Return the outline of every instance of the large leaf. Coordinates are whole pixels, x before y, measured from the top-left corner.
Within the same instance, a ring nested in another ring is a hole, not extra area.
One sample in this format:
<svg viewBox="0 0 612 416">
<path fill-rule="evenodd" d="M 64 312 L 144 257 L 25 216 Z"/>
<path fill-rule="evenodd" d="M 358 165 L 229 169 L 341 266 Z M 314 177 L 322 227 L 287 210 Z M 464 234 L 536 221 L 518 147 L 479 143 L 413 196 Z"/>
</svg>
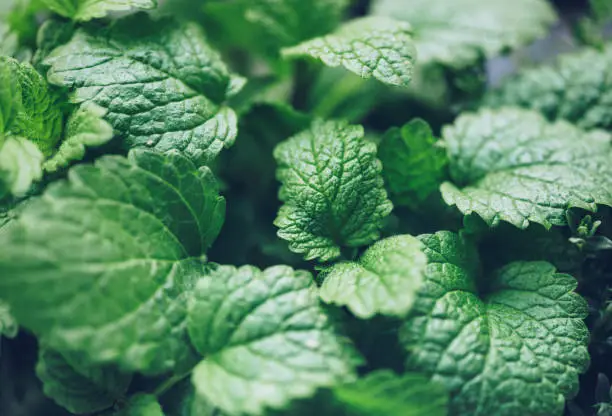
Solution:
<svg viewBox="0 0 612 416">
<path fill-rule="evenodd" d="M 117 416 L 164 416 L 164 413 L 155 396 L 148 394 L 138 394 L 133 396 L 123 409 L 113 415 Z"/>
<path fill-rule="evenodd" d="M 109 12 L 126 11 L 133 8 L 144 9 L 152 9 L 157 5 L 157 0 L 42 0 L 47 7 L 58 14 L 76 21 L 87 21 L 92 19 L 105 17 Z"/>
<path fill-rule="evenodd" d="M 337 263 L 324 273 L 324 280 L 320 294 L 324 302 L 345 305 L 356 315 L 362 318 L 370 318 L 378 313 L 389 315 L 404 316 L 411 308 L 417 292 L 422 282 L 426 264 L 426 258 L 422 251 L 422 244 L 415 238 L 409 235 L 400 235 L 381 240 L 368 248 L 358 261 Z"/>
<path fill-rule="evenodd" d="M 341 65 L 363 78 L 373 77 L 384 83 L 399 86 L 407 86 L 412 78 L 412 70 L 417 55 L 413 44 L 411 27 L 408 23 L 382 17 L 366 17 L 357 19 L 343 25 L 335 32 L 326 36 L 309 40 L 298 45 L 283 50 L 283 55 L 287 57 L 296 57 L 305 56 L 319 59 L 328 66 L 336 67 Z"/>
<path fill-rule="evenodd" d="M 331 322 L 319 305 L 316 288 L 310 274 L 303 271 L 295 271 L 286 266 L 277 266 L 261 271 L 255 267 L 245 266 L 238 269 L 228 266 L 222 266 L 198 284 L 195 298 L 189 313 L 189 333 L 194 344 L 200 353 L 206 357 L 194 370 L 193 381 L 198 395 L 231 414 L 245 414 L 262 415 L 266 408 L 284 408 L 293 399 L 313 396 L 318 387 L 328 387 L 355 380 L 355 368 L 361 361 L 351 345 L 334 331 Z"/>
<path fill-rule="evenodd" d="M 402 329 L 402 342 L 409 354 L 406 367 L 428 373 L 434 381 L 444 385 L 451 394 L 451 414 L 481 416 L 489 415 L 510 416 L 518 415 L 533 416 L 562 415 L 565 397 L 571 397 L 578 391 L 578 375 L 587 369 L 589 361 L 587 349 L 588 331 L 583 320 L 587 314 L 587 303 L 573 291 L 578 283 L 571 276 L 557 273 L 551 264 L 544 262 L 517 262 L 508 264 L 485 278 L 478 275 L 478 260 L 472 247 L 455 234 L 441 231 L 433 235 L 421 236 L 429 260 L 426 283 L 411 315 Z"/>
<path fill-rule="evenodd" d="M 274 223 L 279 227 L 278 236 L 289 241 L 291 250 L 304 255 L 306 259 L 330 260 L 339 256 L 341 247 L 357 247 L 369 244 L 378 239 L 383 219 L 390 213 L 392 206 L 384 189 L 380 163 L 376 158 L 376 146 L 364 139 L 364 132 L 362 126 L 351 126 L 344 122 L 326 122 L 318 120 L 312 124 L 311 128 L 290 138 L 276 147 L 274 154 L 278 164 L 277 177 L 283 183 L 278 196 L 284 203 Z"/>
<path fill-rule="evenodd" d="M 455 205 L 465 215 L 475 213 L 482 217 L 489 226 L 495 226 L 501 221 L 506 221 L 520 228 L 526 228 L 530 222 L 537 222 L 547 227 L 567 224 L 566 215 L 569 209 L 575 207 L 593 211 L 597 210 L 597 204 L 612 205 L 612 153 L 611 136 L 603 131 L 595 131 L 587 133 L 564 121 L 549 124 L 541 114 L 528 110 L 508 108 L 499 110 L 482 109 L 479 113 L 461 115 L 453 125 L 444 128 L 443 133 L 449 156 L 450 173 L 452 181 L 442 184 L 441 188 L 444 199 L 449 205 Z"/>
<path fill-rule="evenodd" d="M 489 93 L 485 101 L 487 105 L 496 107 L 510 105 L 530 108 L 540 111 L 550 120 L 565 119 L 585 129 L 612 127 L 612 78 L 609 74 L 612 63 L 612 46 L 608 46 L 602 51 L 588 48 L 574 53 L 560 56 L 556 64 L 543 66 L 525 70 L 507 80 L 500 88 Z"/>
<path fill-rule="evenodd" d="M 116 21 L 109 27 L 91 26 L 77 30 L 70 41 L 54 50 L 43 62 L 50 67 L 48 77 L 51 82 L 71 89 L 73 103 L 92 102 L 108 110 L 106 118 L 124 138 L 128 147 L 145 146 L 161 151 L 175 149 L 183 151 L 198 162 L 208 163 L 225 147 L 232 145 L 236 135 L 236 117 L 234 111 L 224 105 L 224 100 L 237 89 L 237 79 L 232 76 L 215 51 L 208 45 L 201 29 L 194 23 L 177 23 L 170 19 L 153 20 L 140 14 Z"/>
<path fill-rule="evenodd" d="M 131 375 L 120 372 L 114 367 L 99 367 L 89 365 L 80 358 L 69 354 L 65 355 L 43 346 L 39 349 L 39 358 L 36 368 L 36 372 L 43 385 L 44 394 L 49 397 L 72 413 L 81 414 L 97 412 L 111 407 L 118 399 L 123 398 L 132 379 Z"/>
<path fill-rule="evenodd" d="M 447 158 L 443 149 L 436 140 L 431 129 L 427 123 L 420 119 L 416 119 L 399 128 L 392 128 L 384 136 L 379 146 L 378 155 L 383 165 L 383 176 L 393 202 L 397 205 L 415 207 L 424 202 L 431 194 L 437 190 L 445 178 L 446 172 Z"/>
<path fill-rule="evenodd" d="M 518 0 L 511 2 L 504 0 L 412 0 L 408 2 L 401 0 L 375 0 L 372 10 L 372 14 L 391 17 L 409 22 L 413 27 L 416 46 L 420 65 L 434 62 L 459 67 L 464 67 L 477 61 L 481 54 L 492 57 L 508 49 L 512 49 L 531 42 L 545 35 L 549 26 L 556 21 L 555 12 L 547 0 Z"/>
<path fill-rule="evenodd" d="M 99 159 L 95 165 L 80 165 L 70 170 L 67 181 L 54 182 L 40 198 L 30 201 L 15 220 L 3 227 L 0 234 L 0 292 L 22 325 L 45 337 L 51 347 L 63 351 L 74 350 L 87 355 L 92 362 L 119 362 L 125 369 L 152 372 L 168 370 L 180 364 L 191 352 L 185 329 L 186 301 L 195 282 L 203 272 L 199 259 L 215 238 L 223 221 L 225 206 L 224 199 L 218 196 L 214 178 L 207 168 L 197 169 L 191 161 L 175 153 L 165 155 L 136 149 L 128 158 L 109 156 Z"/>
</svg>

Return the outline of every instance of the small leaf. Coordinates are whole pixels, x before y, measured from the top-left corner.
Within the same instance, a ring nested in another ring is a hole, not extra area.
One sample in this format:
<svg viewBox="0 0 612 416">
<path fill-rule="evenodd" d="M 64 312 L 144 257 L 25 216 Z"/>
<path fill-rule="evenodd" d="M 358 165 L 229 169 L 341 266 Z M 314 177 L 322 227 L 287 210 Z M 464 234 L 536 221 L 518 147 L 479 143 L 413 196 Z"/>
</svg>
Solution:
<svg viewBox="0 0 612 416">
<path fill-rule="evenodd" d="M 348 411 L 349 415 L 419 416 L 447 416 L 447 394 L 443 388 L 422 375 L 414 373 L 408 373 L 401 375 L 397 375 L 388 370 L 379 370 L 369 374 L 357 382 L 336 387 L 333 391 L 335 397 Z"/>
<path fill-rule="evenodd" d="M 9 136 L 0 147 L 0 199 L 7 194 L 11 194 L 17 196 L 22 196 L 27 192 L 34 181 L 39 181 L 42 177 L 42 166 L 44 159 L 43 155 L 36 145 L 32 142 L 22 137 Z"/>
<path fill-rule="evenodd" d="M 51 91 L 45 79 L 28 63 L 21 63 L 9 57 L 0 56 L 0 96 L 2 119 L 0 125 L 3 129 L 0 133 L 10 134 L 22 137 L 34 143 L 46 157 L 50 155 L 61 137 L 63 118 L 57 95 Z"/>
<path fill-rule="evenodd" d="M 157 0 L 42 0 L 46 7 L 55 12 L 63 16 L 71 19 L 75 21 L 88 21 L 92 19 L 101 18 L 106 16 L 110 12 L 127 11 L 133 9 L 151 9 L 155 8 L 157 4 Z"/>
<path fill-rule="evenodd" d="M 46 161 L 43 167 L 48 172 L 54 172 L 64 167 L 69 166 L 71 162 L 80 160 L 84 157 L 86 147 L 97 146 L 104 144 L 113 137 L 113 129 L 111 125 L 102 118 L 106 114 L 106 110 L 92 103 L 88 103 L 80 107 L 72 113 L 67 122 L 65 129 L 64 138 L 58 150 L 50 159 Z"/>
<path fill-rule="evenodd" d="M 381 240 L 368 248 L 358 261 L 337 263 L 323 273 L 325 279 L 321 288 L 320 295 L 323 301 L 340 305 L 345 305 L 356 315 L 361 318 L 370 318 L 378 313 L 395 316 L 404 316 L 411 308 L 417 292 L 421 285 L 427 261 L 422 251 L 422 245 L 419 240 L 409 235 L 400 235 Z"/>
<path fill-rule="evenodd" d="M 279 237 L 289 241 L 290 250 L 303 254 L 307 260 L 317 259 L 323 262 L 339 257 L 341 247 L 358 247 L 372 243 L 379 238 L 383 220 L 392 211 L 392 204 L 387 198 L 383 185 L 380 162 L 376 158 L 376 146 L 364 139 L 363 128 L 342 122 L 316 120 L 311 128 L 296 135 L 277 146 L 273 154 L 278 164 L 277 177 L 282 183 L 279 196 L 285 203 L 281 208 L 275 221 Z"/>
<path fill-rule="evenodd" d="M 125 370 L 157 373 L 175 368 L 191 357 L 192 351 L 185 328 L 186 302 L 195 283 L 205 271 L 200 258 L 218 235 L 224 217 L 225 205 L 210 171 L 204 167 L 199 169 L 188 159 L 176 153 L 164 155 L 150 151 L 131 151 L 128 159 L 116 156 L 104 156 L 93 165 L 78 165 L 68 172 L 68 181 L 53 182 L 41 197 L 31 199 L 17 218 L 1 229 L 0 240 L 0 292 L 21 324 L 45 339 L 52 348 L 86 355 L 92 363 L 118 362 Z"/>
<path fill-rule="evenodd" d="M 566 215 L 571 208 L 580 208 L 596 212 L 598 204 L 612 206 L 612 157 L 611 135 L 602 131 L 587 133 L 564 121 L 549 124 L 539 113 L 527 110 L 507 108 L 498 110 L 485 109 L 475 114 L 466 114 L 459 117 L 452 126 L 444 127 L 443 134 L 449 156 L 451 182 L 442 183 L 441 189 L 444 200 L 450 205 L 455 205 L 465 216 L 475 212 L 490 226 L 495 226 L 501 221 L 506 221 L 520 228 L 527 228 L 530 222 L 539 223 L 548 228 L 554 225 L 567 225 Z"/>
<path fill-rule="evenodd" d="M 444 149 L 438 145 L 430 127 L 426 122 L 420 119 L 415 119 L 399 129 L 393 128 L 386 133 L 379 145 L 378 155 L 383 165 L 383 176 L 393 202 L 397 205 L 403 205 L 411 207 L 415 207 L 424 202 L 428 196 L 435 192 L 446 177 L 447 158 Z"/>
<path fill-rule="evenodd" d="M 409 22 L 413 28 L 415 41 L 420 64 L 439 63 L 456 67 L 465 67 L 477 61 L 482 53 L 487 57 L 493 57 L 502 52 L 520 47 L 546 35 L 550 26 L 558 19 L 554 10 L 547 0 L 518 0 L 511 2 L 504 0 L 412 0 L 408 3 L 404 0 L 374 0 L 372 7 L 372 15 L 385 16 Z"/>
<path fill-rule="evenodd" d="M 154 395 L 144 394 L 137 394 L 132 397 L 125 407 L 115 414 L 115 416 L 164 416 L 163 410 Z"/>
<path fill-rule="evenodd" d="M 13 338 L 17 335 L 19 328 L 18 324 L 14 317 L 12 316 L 9 305 L 4 301 L 0 298 L 0 337 L 3 336 L 9 338 Z"/>
<path fill-rule="evenodd" d="M 381 17 L 367 17 L 357 19 L 345 24 L 332 34 L 319 38 L 312 39 L 293 47 L 282 50 L 284 57 L 294 57 L 309 56 L 320 60 L 327 65 L 332 67 L 343 66 L 350 71 L 364 78 L 373 77 L 384 83 L 399 86 L 407 86 L 412 78 L 412 71 L 416 57 L 416 51 L 413 44 L 411 26 L 407 23 Z"/>
<path fill-rule="evenodd" d="M 224 148 L 232 145 L 236 136 L 236 114 L 223 103 L 235 89 L 234 79 L 216 52 L 208 45 L 201 29 L 194 23 L 178 23 L 169 18 L 153 20 L 145 15 L 138 14 L 113 22 L 110 27 L 90 26 L 78 29 L 68 43 L 57 48 L 44 60 L 44 64 L 51 66 L 48 76 L 51 83 L 72 89 L 71 100 L 76 103 L 92 102 L 109 111 L 105 117 L 125 140 L 127 147 L 149 147 L 163 152 L 175 149 L 184 152 L 199 164 L 209 162 Z"/>
<path fill-rule="evenodd" d="M 96 412 L 109 408 L 120 398 L 124 396 L 131 381 L 131 375 L 119 372 L 116 368 L 92 366 L 83 360 L 73 355 L 65 355 L 44 346 L 39 349 L 39 359 L 36 368 L 37 375 L 42 382 L 45 395 L 51 398 L 57 403 L 73 413 L 82 414 Z"/>
<path fill-rule="evenodd" d="M 474 248 L 454 233 L 440 232 L 433 235 L 421 236 L 429 260 L 426 283 L 401 333 L 402 343 L 409 354 L 406 365 L 408 369 L 427 373 L 434 381 L 443 384 L 451 395 L 450 414 L 481 416 L 498 415 L 503 416 L 520 415 L 539 416 L 562 415 L 566 398 L 571 398 L 578 392 L 578 375 L 587 369 L 589 362 L 587 347 L 589 335 L 583 319 L 587 316 L 587 303 L 575 292 L 577 282 L 572 276 L 557 273 L 553 266 L 545 262 L 513 262 L 483 278 L 478 273 L 479 266 Z"/>
<path fill-rule="evenodd" d="M 350 344 L 333 330 L 332 324 L 319 305 L 317 292 L 310 274 L 303 271 L 294 271 L 286 266 L 276 266 L 263 271 L 251 266 L 238 267 L 221 266 L 198 284 L 195 298 L 189 311 L 189 332 L 193 343 L 200 353 L 206 357 L 194 370 L 193 379 L 197 394 L 213 405 L 231 414 L 243 414 L 262 415 L 266 408 L 285 408 L 292 399 L 311 397 L 319 387 L 328 387 L 355 380 L 355 369 L 362 361 Z"/>
</svg>

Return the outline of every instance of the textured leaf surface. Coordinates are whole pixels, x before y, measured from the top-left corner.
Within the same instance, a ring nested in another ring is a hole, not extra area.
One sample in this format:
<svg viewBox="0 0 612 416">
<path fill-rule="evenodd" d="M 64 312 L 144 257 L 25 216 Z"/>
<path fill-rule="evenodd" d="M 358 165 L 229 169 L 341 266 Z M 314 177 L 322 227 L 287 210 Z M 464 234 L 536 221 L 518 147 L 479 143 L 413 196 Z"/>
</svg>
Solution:
<svg viewBox="0 0 612 416">
<path fill-rule="evenodd" d="M 131 381 L 131 375 L 122 373 L 113 367 L 97 367 L 88 365 L 80 359 L 70 355 L 65 356 L 58 352 L 44 347 L 39 350 L 39 357 L 36 369 L 37 375 L 42 382 L 45 395 L 51 398 L 57 403 L 73 413 L 82 414 L 100 411 L 111 407 L 117 399 L 123 397 L 127 390 Z"/>
<path fill-rule="evenodd" d="M 447 416 L 447 406 L 448 398 L 444 388 L 430 381 L 424 375 L 407 373 L 399 376 L 391 371 L 385 370 L 380 370 L 369 374 L 355 383 L 339 386 L 334 389 L 334 396 L 348 411 L 349 415 L 422 416 Z"/>
<path fill-rule="evenodd" d="M 40 180 L 42 176 L 42 166 L 44 158 L 41 152 L 34 143 L 21 137 L 11 136 L 4 140 L 4 143 L 0 149 L 0 198 L 8 193 L 16 196 L 20 196 L 26 193 L 34 181 Z"/>
<path fill-rule="evenodd" d="M 340 246 L 357 247 L 369 244 L 378 238 L 383 219 L 391 212 L 392 206 L 384 189 L 380 163 L 376 158 L 376 145 L 365 140 L 362 126 L 351 126 L 344 122 L 324 122 L 319 120 L 314 122 L 309 130 L 302 132 L 278 145 L 273 153 L 278 164 L 277 177 L 282 183 L 279 196 L 284 203 L 274 223 L 279 228 L 278 235 L 289 242 L 290 250 L 304 254 L 306 259 L 332 260 L 340 255 Z"/>
<path fill-rule="evenodd" d="M 542 37 L 546 34 L 549 26 L 556 21 L 556 14 L 547 0 L 519 0 L 511 3 L 505 0 L 412 0 L 408 3 L 403 0 L 375 0 L 371 14 L 391 17 L 409 22 L 412 26 L 420 65 L 435 62 L 453 66 L 465 66 L 478 60 L 481 53 L 488 57 L 494 56 L 507 49 L 513 49 Z"/>
<path fill-rule="evenodd" d="M 105 117 L 124 138 L 128 147 L 145 146 L 164 152 L 173 149 L 182 150 L 197 162 L 209 162 L 225 147 L 232 145 L 236 135 L 236 115 L 222 103 L 235 86 L 234 80 L 216 52 L 208 45 L 200 28 L 194 23 L 177 23 L 170 19 L 152 20 L 144 15 L 135 15 L 116 21 L 109 27 L 90 27 L 77 30 L 70 42 L 54 50 L 44 61 L 51 66 L 48 76 L 50 82 L 72 89 L 71 99 L 76 103 L 93 102 L 109 111 Z"/>
<path fill-rule="evenodd" d="M 330 387 L 340 383 L 354 381 L 355 367 L 362 362 L 357 354 L 344 338 L 335 333 L 329 320 L 319 305 L 317 292 L 311 275 L 303 271 L 294 271 L 286 266 L 277 266 L 261 271 L 255 267 L 245 266 L 238 269 L 228 266 L 222 266 L 198 284 L 195 300 L 190 308 L 188 325 L 191 339 L 200 353 L 206 357 L 195 369 L 192 379 L 198 394 L 214 405 L 231 414 L 262 414 L 266 408 L 283 408 L 293 399 L 313 396 L 318 387 Z"/>
<path fill-rule="evenodd" d="M 370 318 L 378 313 L 397 316 L 404 316 L 411 308 L 418 290 L 422 284 L 426 263 L 426 258 L 422 251 L 422 245 L 416 238 L 409 235 L 400 235 L 378 241 L 368 248 L 358 261 L 337 263 L 324 273 L 325 279 L 320 291 L 321 298 L 326 302 L 348 307 L 354 314 L 361 318 Z"/>
<path fill-rule="evenodd" d="M 456 235 L 448 232 L 441 232 L 434 235 L 421 235 L 429 260 L 426 283 L 413 310 L 402 331 L 403 344 L 410 353 L 406 367 L 430 374 L 433 380 L 444 385 L 451 394 L 451 414 L 492 415 L 508 416 L 513 415 L 546 416 L 562 414 L 565 397 L 571 397 L 578 391 L 578 375 L 587 369 L 589 361 L 587 349 L 588 331 L 583 321 L 587 314 L 587 303 L 573 291 L 578 283 L 571 276 L 557 273 L 551 264 L 543 262 L 514 262 L 479 281 L 484 287 L 476 288 L 478 263 L 474 249 Z"/>
<path fill-rule="evenodd" d="M 102 118 L 106 114 L 106 110 L 91 103 L 82 106 L 75 110 L 68 120 L 65 129 L 64 138 L 57 152 L 48 160 L 44 163 L 44 169 L 49 172 L 53 172 L 70 165 L 74 161 L 78 161 L 84 158 L 86 147 L 99 146 L 109 141 L 113 136 L 113 127 Z"/>
<path fill-rule="evenodd" d="M 587 133 L 564 121 L 549 124 L 542 115 L 533 111 L 508 108 L 499 110 L 483 110 L 476 114 L 467 114 L 458 118 L 454 125 L 444 128 L 443 135 L 447 146 L 450 162 L 450 175 L 453 183 L 446 182 L 441 187 L 444 200 L 451 205 L 455 205 L 464 214 L 477 213 L 491 226 L 495 226 L 501 221 L 506 221 L 520 228 L 526 228 L 532 221 L 546 226 L 567 224 L 566 213 L 572 206 L 595 212 L 597 204 L 612 205 L 612 151 L 610 135 L 600 130 Z"/>
<path fill-rule="evenodd" d="M 3 128 L 2 133 L 20 136 L 33 142 L 45 156 L 49 155 L 61 137 L 63 117 L 55 94 L 51 92 L 45 79 L 28 63 L 21 63 L 9 57 L 0 57 L 0 96 L 1 114 L 0 127 Z"/>
<path fill-rule="evenodd" d="M 350 71 L 364 78 L 374 77 L 383 83 L 400 86 L 407 86 L 412 78 L 412 71 L 416 57 L 416 51 L 412 41 L 410 24 L 383 17 L 367 17 L 354 20 L 341 26 L 337 31 L 330 35 L 310 40 L 293 47 L 283 50 L 283 56 L 290 57 L 309 56 L 320 60 L 327 65 L 332 67 L 343 66 Z"/>
<path fill-rule="evenodd" d="M 509 79 L 497 90 L 493 90 L 486 98 L 486 105 L 498 107 L 508 105 L 531 108 L 540 111 L 550 120 L 565 119 L 585 129 L 600 128 L 608 129 L 612 127 L 612 78 L 609 74 L 612 63 L 612 46 L 608 46 L 602 51 L 588 48 L 572 54 L 561 55 L 556 64 L 528 69 Z"/>
<path fill-rule="evenodd" d="M 447 157 L 443 148 L 438 145 L 430 127 L 424 120 L 416 119 L 406 124 L 401 128 L 392 128 L 385 135 L 379 145 L 378 156 L 383 165 L 383 176 L 391 198 L 395 204 L 414 207 L 425 201 L 428 196 L 437 190 L 445 178 L 446 174 Z"/>
<path fill-rule="evenodd" d="M 155 396 L 147 394 L 137 394 L 130 399 L 125 408 L 118 412 L 115 416 L 164 416 L 164 413 Z"/>
<path fill-rule="evenodd" d="M 61 351 L 75 350 L 88 355 L 89 359 L 96 362 L 118 361 L 125 369 L 151 372 L 168 371 L 191 352 L 184 324 L 186 301 L 195 282 L 204 272 L 198 259 L 215 238 L 223 222 L 225 202 L 218 194 L 214 178 L 207 168 L 196 169 L 192 162 L 176 153 L 164 155 L 149 151 L 135 150 L 128 159 L 109 155 L 99 159 L 95 165 L 80 165 L 69 170 L 69 181 L 54 182 L 42 196 L 29 202 L 17 218 L 0 231 L 0 292 L 21 324 L 47 339 L 51 347 Z"/>
<path fill-rule="evenodd" d="M 8 338 L 12 338 L 16 336 L 18 332 L 18 324 L 13 316 L 10 311 L 9 305 L 4 301 L 0 298 L 0 336 L 4 336 Z"/>
<path fill-rule="evenodd" d="M 87 21 L 92 19 L 105 17 L 110 12 L 123 11 L 127 11 L 134 8 L 139 9 L 153 9 L 157 4 L 156 0 L 42 0 L 47 7 L 58 14 L 76 21 Z"/>
</svg>

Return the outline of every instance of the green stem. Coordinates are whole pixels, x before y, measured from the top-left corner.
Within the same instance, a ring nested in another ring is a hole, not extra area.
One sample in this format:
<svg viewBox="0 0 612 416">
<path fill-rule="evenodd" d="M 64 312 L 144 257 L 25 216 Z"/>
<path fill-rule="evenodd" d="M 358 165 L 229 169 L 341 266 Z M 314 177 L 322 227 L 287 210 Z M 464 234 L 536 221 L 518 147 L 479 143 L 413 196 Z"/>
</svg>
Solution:
<svg viewBox="0 0 612 416">
<path fill-rule="evenodd" d="M 177 384 L 192 374 L 192 370 L 190 370 L 183 374 L 173 376 L 169 378 L 163 382 L 154 390 L 153 395 L 159 398 L 161 396 Z"/>
</svg>

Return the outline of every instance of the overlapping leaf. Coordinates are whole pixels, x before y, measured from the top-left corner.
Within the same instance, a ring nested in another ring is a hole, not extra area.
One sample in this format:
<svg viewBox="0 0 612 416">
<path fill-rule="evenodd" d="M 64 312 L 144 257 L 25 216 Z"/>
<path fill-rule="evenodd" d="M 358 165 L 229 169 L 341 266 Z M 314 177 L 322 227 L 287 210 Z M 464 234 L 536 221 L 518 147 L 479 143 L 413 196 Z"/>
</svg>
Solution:
<svg viewBox="0 0 612 416">
<path fill-rule="evenodd" d="M 5 226 L 0 234 L 0 292 L 21 324 L 46 339 L 51 347 L 61 351 L 78 351 L 94 363 L 117 362 L 125 369 L 147 372 L 160 372 L 179 366 L 192 352 L 184 324 L 186 301 L 195 282 L 205 272 L 199 259 L 219 233 L 224 215 L 224 199 L 218 196 L 215 182 L 208 168 L 197 169 L 191 161 L 175 153 L 163 155 L 149 151 L 131 151 L 128 159 L 112 156 L 103 157 L 94 165 L 81 165 L 69 170 L 69 180 L 56 182 L 39 198 L 30 201 L 16 219 Z"/>
</svg>

